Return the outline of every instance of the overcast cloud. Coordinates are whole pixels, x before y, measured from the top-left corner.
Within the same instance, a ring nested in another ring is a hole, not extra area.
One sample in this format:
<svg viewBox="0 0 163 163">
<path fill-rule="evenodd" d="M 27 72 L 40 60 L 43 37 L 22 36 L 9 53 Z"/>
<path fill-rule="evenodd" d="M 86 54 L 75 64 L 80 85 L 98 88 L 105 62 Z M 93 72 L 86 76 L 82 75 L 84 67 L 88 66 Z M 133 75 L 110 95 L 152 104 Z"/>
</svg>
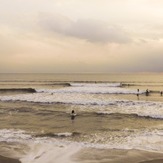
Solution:
<svg viewBox="0 0 163 163">
<path fill-rule="evenodd" d="M 40 25 L 45 29 L 49 31 L 61 34 L 66 36 L 80 38 L 78 39 L 83 39 L 91 42 L 95 42 L 108 43 L 106 42 L 115 43 L 126 43 L 131 41 L 131 40 L 126 32 L 121 28 L 117 26 L 109 25 L 106 23 L 98 20 L 86 19 L 80 19 L 76 21 L 73 21 L 64 16 L 59 15 L 55 14 L 52 15 L 48 14 L 41 14 L 39 18 L 40 18 Z"/>
<path fill-rule="evenodd" d="M 125 72 L 132 72 L 157 71 L 161 72 L 163 69 L 162 63 L 163 57 L 162 53 L 163 51 L 163 0 L 76 0 L 4 0 L 0 0 L 0 72 Z"/>
</svg>

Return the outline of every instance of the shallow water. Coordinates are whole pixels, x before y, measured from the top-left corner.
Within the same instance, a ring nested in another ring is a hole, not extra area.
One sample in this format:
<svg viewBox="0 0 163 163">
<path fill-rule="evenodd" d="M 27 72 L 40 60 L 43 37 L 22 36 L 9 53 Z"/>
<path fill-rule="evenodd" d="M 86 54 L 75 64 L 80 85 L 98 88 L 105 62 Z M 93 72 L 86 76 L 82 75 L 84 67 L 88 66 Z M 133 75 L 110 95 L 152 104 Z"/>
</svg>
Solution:
<svg viewBox="0 0 163 163">
<path fill-rule="evenodd" d="M 55 162 L 66 162 L 80 162 L 83 158 L 83 149 L 91 149 L 97 152 L 99 150 L 111 150 L 115 149 L 120 150 L 141 150 L 157 152 L 163 152 L 163 98 L 160 94 L 163 84 L 163 74 L 0 74 L 0 140 L 2 148 L 1 153 L 5 155 L 10 153 L 11 156 L 17 156 L 23 163 L 32 162 Z M 73 109 L 78 115 L 73 120 L 70 114 Z M 103 152 L 103 157 L 110 158 L 110 161 L 114 162 L 115 158 L 106 156 L 106 152 Z M 150 92 L 149 96 L 144 95 L 147 88 Z M 11 148 L 16 143 L 18 148 Z M 36 92 L 30 92 L 30 88 L 34 89 Z M 96 163 L 96 158 L 90 160 Z"/>
</svg>

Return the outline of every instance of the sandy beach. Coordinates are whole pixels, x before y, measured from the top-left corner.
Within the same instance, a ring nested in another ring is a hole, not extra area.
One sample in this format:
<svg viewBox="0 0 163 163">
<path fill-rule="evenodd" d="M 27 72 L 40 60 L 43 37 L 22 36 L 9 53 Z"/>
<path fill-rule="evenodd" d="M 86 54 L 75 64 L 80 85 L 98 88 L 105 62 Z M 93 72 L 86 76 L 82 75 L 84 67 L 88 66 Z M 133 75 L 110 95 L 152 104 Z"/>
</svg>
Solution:
<svg viewBox="0 0 163 163">
<path fill-rule="evenodd" d="M 126 163 L 130 162 L 135 163 L 162 163 L 163 161 L 163 154 L 161 153 L 150 152 L 146 151 L 138 150 L 128 150 L 110 149 L 106 150 L 102 149 L 86 148 L 85 148 L 76 153 L 75 152 L 71 158 L 71 162 L 69 159 L 69 162 L 76 163 L 88 163 L 92 162 L 97 163 Z M 17 159 L 9 158 L 8 157 L 0 156 L 0 163 L 20 163 L 22 162 Z M 35 158 L 34 162 L 37 161 L 39 161 L 39 159 Z M 53 161 L 55 162 L 55 158 Z M 48 163 L 49 163 L 48 159 L 47 162 Z"/>
<path fill-rule="evenodd" d="M 100 149 L 93 149 L 89 148 L 91 149 L 85 149 L 81 150 L 79 154 L 75 160 L 75 162 L 78 162 L 83 163 L 81 162 L 87 163 L 91 162 L 98 163 L 131 163 L 129 162 L 136 163 L 162 163 L 163 161 L 163 154 L 161 153 L 152 152 L 140 150 L 129 150 L 111 149 L 106 150 Z"/>
<path fill-rule="evenodd" d="M 159 160 L 154 160 L 139 162 L 142 163 L 163 163 L 163 159 L 157 159 Z"/>
</svg>

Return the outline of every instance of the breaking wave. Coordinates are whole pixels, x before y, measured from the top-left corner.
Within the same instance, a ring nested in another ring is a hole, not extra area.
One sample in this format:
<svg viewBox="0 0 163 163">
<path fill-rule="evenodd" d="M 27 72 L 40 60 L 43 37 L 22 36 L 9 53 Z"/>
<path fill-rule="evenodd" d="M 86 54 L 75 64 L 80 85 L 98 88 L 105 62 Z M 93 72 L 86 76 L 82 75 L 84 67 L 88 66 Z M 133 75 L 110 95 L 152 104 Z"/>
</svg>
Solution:
<svg viewBox="0 0 163 163">
<path fill-rule="evenodd" d="M 71 87 L 66 87 L 59 89 L 37 89 L 36 91 L 39 93 L 75 93 L 92 94 L 137 94 L 137 90 L 133 90 L 121 87 L 121 83 L 100 83 L 96 84 L 84 83 L 70 83 L 71 85 Z M 145 93 L 144 92 L 144 91 L 140 91 L 139 94 Z"/>
<path fill-rule="evenodd" d="M 120 83 L 70 83 L 71 86 L 76 87 L 119 87 L 123 85 Z"/>
<path fill-rule="evenodd" d="M 30 102 L 43 103 L 60 104 L 77 105 L 82 109 L 84 109 L 84 111 L 88 111 L 100 113 L 105 114 L 119 113 L 120 114 L 135 114 L 139 116 L 145 117 L 149 117 L 159 119 L 163 119 L 163 103 L 161 102 L 143 101 L 121 100 L 114 98 L 102 96 L 92 96 L 89 94 L 80 94 L 78 93 L 74 94 L 68 93 L 64 94 L 60 93 L 56 93 L 52 95 L 48 93 L 35 93 L 31 94 L 16 95 L 10 96 L 0 96 L 0 100 L 3 101 L 21 101 Z"/>
<path fill-rule="evenodd" d="M 37 93 L 23 94 L 19 95 L 1 96 L 0 97 L 0 101 L 19 101 L 28 102 L 58 104 L 78 105 L 87 110 L 84 111 L 89 111 L 105 114 L 112 114 L 116 113 L 123 114 L 128 114 L 132 115 L 134 114 L 143 117 L 149 117 L 157 119 L 163 119 L 163 103 L 159 102 L 141 101 L 134 101 L 130 100 L 116 99 L 116 97 L 113 98 L 106 94 L 116 93 L 117 94 L 137 94 L 137 90 L 126 89 L 121 87 L 120 88 L 120 83 L 97 83 L 99 84 L 93 83 L 71 83 L 71 87 L 66 87 L 55 89 L 36 89 Z M 29 91 L 36 91 L 33 89 L 26 89 Z M 90 106 L 85 108 L 81 106 Z M 144 93 L 140 91 L 139 93 Z"/>
</svg>

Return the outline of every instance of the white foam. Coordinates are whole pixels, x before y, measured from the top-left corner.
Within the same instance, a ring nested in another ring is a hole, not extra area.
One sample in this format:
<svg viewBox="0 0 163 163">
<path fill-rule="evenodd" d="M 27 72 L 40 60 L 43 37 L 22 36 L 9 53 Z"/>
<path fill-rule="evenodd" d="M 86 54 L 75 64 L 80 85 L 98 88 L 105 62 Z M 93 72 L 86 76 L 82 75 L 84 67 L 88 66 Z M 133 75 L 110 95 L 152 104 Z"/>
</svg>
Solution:
<svg viewBox="0 0 163 163">
<path fill-rule="evenodd" d="M 128 131 L 126 130 L 122 131 L 118 131 L 120 132 L 119 135 L 108 136 L 108 133 L 97 133 L 96 135 L 92 135 L 91 138 L 90 142 L 96 142 L 94 143 L 88 143 L 84 144 L 88 147 L 90 147 L 104 149 L 136 149 L 150 151 L 154 151 L 163 152 L 163 140 L 162 138 L 163 130 L 149 130 L 143 129 L 145 130 L 136 130 L 132 132 L 131 131 L 129 135 L 125 133 Z M 101 140 L 105 142 L 106 143 L 97 143 L 101 141 Z M 123 134 L 121 133 L 124 132 Z"/>
<path fill-rule="evenodd" d="M 74 94 L 68 93 L 55 93 L 52 95 L 48 93 L 35 93 L 33 94 L 26 94 L 20 95 L 4 96 L 0 96 L 0 100 L 3 101 L 24 101 L 33 102 L 50 103 L 61 103 L 65 104 L 82 105 L 110 105 L 115 104 L 116 101 L 112 101 L 112 98 L 108 99 L 106 99 L 103 97 L 102 96 L 98 98 L 99 97 L 95 97 L 92 95 L 86 94 L 72 93 Z"/>
<path fill-rule="evenodd" d="M 32 138 L 33 137 L 29 134 L 28 134 L 23 130 L 6 129 L 2 129 L 1 131 L 0 129 L 0 141 L 12 142 L 17 141 L 24 140 L 22 141 L 27 140 L 31 140 Z"/>
<path fill-rule="evenodd" d="M 58 89 L 37 89 L 36 91 L 40 93 L 71 93 L 94 94 L 137 94 L 137 90 L 133 90 L 120 87 L 121 85 L 121 83 L 96 83 L 98 84 L 90 83 L 71 83 L 71 87 L 66 87 Z M 144 91 L 140 91 L 139 94 L 144 93 Z"/>
<path fill-rule="evenodd" d="M 89 87 L 80 86 L 76 87 L 77 86 L 73 87 L 66 87 L 59 89 L 37 89 L 36 91 L 39 93 L 74 93 L 91 94 L 137 94 L 137 91 L 136 90 L 132 90 L 119 87 L 103 87 L 87 86 Z M 140 91 L 139 94 L 144 93 L 143 91 Z"/>
<path fill-rule="evenodd" d="M 79 151 L 81 148 L 82 147 L 77 144 L 70 142 L 59 140 L 52 138 L 46 138 L 48 137 L 40 138 L 42 137 L 35 138 L 25 132 L 26 131 L 21 130 L 7 129 L 2 129 L 4 130 L 0 130 L 0 142 L 14 142 L 24 144 L 28 146 L 28 147 L 23 153 L 21 152 L 18 154 L 16 155 L 20 157 L 20 161 L 23 163 L 48 163 L 52 163 L 57 162 L 55 163 L 61 162 L 74 163 L 74 161 L 72 159 L 72 155 Z M 72 133 L 58 133 L 58 135 L 64 135 L 69 136 L 67 135 L 72 135 Z"/>
<path fill-rule="evenodd" d="M 145 130 L 138 133 L 137 134 L 132 136 L 133 137 L 128 137 L 128 144 L 134 149 L 138 149 L 152 151 L 156 151 L 163 152 L 163 140 L 162 138 L 163 130 L 155 130 L 151 131 Z"/>
<path fill-rule="evenodd" d="M 135 94 L 138 92 L 135 90 L 131 90 L 119 87 L 117 87 L 115 85 L 119 85 L 119 83 L 115 83 L 111 84 L 112 83 L 106 84 L 108 83 L 94 84 L 82 84 L 78 83 L 80 84 L 72 84 L 76 86 L 69 87 L 65 87 L 60 89 L 38 89 L 36 90 L 38 93 L 25 94 L 8 96 L 0 96 L 0 100 L 3 101 L 19 101 L 17 100 L 24 101 L 34 102 L 53 103 L 63 103 L 68 104 L 87 105 L 111 105 L 115 103 L 115 101 L 112 102 L 112 99 L 105 99 L 105 94 L 114 94 L 112 93 L 121 94 Z M 96 96 L 95 98 L 94 94 L 98 95 L 98 97 Z M 115 87 L 112 87 L 114 84 Z"/>
<path fill-rule="evenodd" d="M 41 93 L 35 93 L 18 95 L 4 96 L 0 96 L 0 100 L 3 101 L 25 101 L 29 102 L 46 103 L 60 103 L 65 104 L 89 106 L 93 106 L 93 110 L 91 110 L 98 113 L 109 114 L 113 113 L 128 114 L 136 114 L 139 116 L 143 116 L 155 118 L 159 118 L 163 119 L 163 103 L 159 102 L 136 101 L 122 100 L 116 99 L 116 95 L 114 98 L 107 95 L 105 94 L 110 93 L 137 93 L 137 90 L 132 90 L 126 89 L 119 87 L 113 87 L 107 86 L 111 84 L 83 84 L 77 83 L 79 84 L 74 84 L 75 86 L 70 87 L 66 87 L 59 89 L 40 89 L 36 91 Z M 85 111 L 90 111 L 88 110 L 92 108 L 91 107 L 87 107 L 86 106 Z M 95 108 L 96 105 L 101 107 L 99 107 Z"/>
<path fill-rule="evenodd" d="M 107 108 L 101 107 L 97 112 L 97 113 L 106 114 L 118 113 L 123 114 L 135 114 L 139 116 L 145 117 L 149 117 L 159 119 L 163 119 L 163 103 L 159 102 L 155 102 L 137 101 L 133 101 L 125 100 L 123 101 L 115 101 L 116 105 L 116 107 L 112 108 Z"/>
<path fill-rule="evenodd" d="M 120 87 L 121 85 L 121 83 L 70 83 L 71 86 L 76 87 Z"/>
<path fill-rule="evenodd" d="M 66 136 L 67 137 L 72 136 L 72 133 L 67 132 L 63 133 L 59 133 L 54 135 L 61 136 Z"/>
<path fill-rule="evenodd" d="M 75 163 L 72 158 L 73 155 L 80 150 L 80 147 L 76 145 L 71 144 L 71 145 L 58 146 L 52 143 L 36 143 L 34 144 L 30 144 L 30 150 L 21 160 L 22 163 L 46 163 L 65 163 L 63 162 L 70 163 Z"/>
<path fill-rule="evenodd" d="M 90 94 L 70 93 L 55 93 L 52 95 L 48 93 L 36 93 L 32 94 L 17 95 L 7 96 L 0 96 L 0 100 L 3 101 L 24 101 L 31 102 L 52 103 L 59 103 L 75 105 L 81 105 L 81 109 L 82 109 L 86 109 L 83 111 L 91 111 L 99 113 L 108 114 L 114 113 L 127 114 L 136 114 L 140 116 L 143 116 L 155 118 L 159 118 L 163 119 L 163 103 L 159 102 L 136 101 L 124 100 L 119 100 L 115 98 L 107 97 L 101 95 L 99 96 L 95 96 Z M 89 107 L 85 107 L 83 108 L 82 105 L 84 106 L 88 106 L 89 104 Z M 95 105 L 99 106 L 101 107 L 95 107 L 97 106 Z"/>
</svg>

